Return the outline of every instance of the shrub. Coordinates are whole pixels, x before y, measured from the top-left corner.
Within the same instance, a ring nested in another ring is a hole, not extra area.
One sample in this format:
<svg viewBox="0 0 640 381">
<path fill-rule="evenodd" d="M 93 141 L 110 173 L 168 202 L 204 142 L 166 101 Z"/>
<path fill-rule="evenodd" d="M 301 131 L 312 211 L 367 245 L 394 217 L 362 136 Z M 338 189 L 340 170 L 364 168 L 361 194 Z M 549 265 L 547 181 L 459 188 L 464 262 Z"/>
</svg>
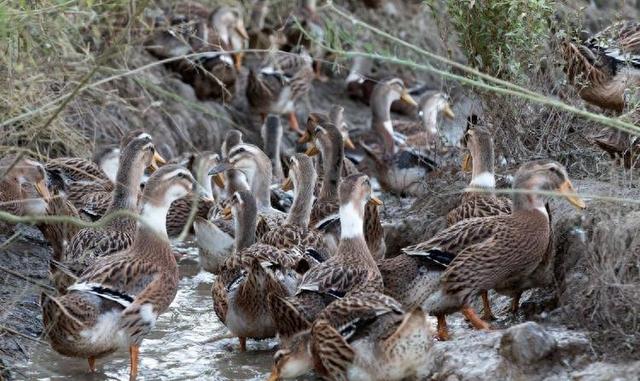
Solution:
<svg viewBox="0 0 640 381">
<path fill-rule="evenodd" d="M 488 74 L 505 79 L 521 80 L 527 68 L 522 66 L 530 66 L 536 64 L 535 60 L 549 35 L 549 17 L 552 13 L 552 2 L 545 0 L 487 0 L 483 1 L 467 0 L 445 0 L 444 4 L 448 20 L 457 33 L 458 42 L 467 58 L 470 65 Z M 427 0 L 429 6 L 436 15 L 438 13 L 436 0 Z"/>
</svg>

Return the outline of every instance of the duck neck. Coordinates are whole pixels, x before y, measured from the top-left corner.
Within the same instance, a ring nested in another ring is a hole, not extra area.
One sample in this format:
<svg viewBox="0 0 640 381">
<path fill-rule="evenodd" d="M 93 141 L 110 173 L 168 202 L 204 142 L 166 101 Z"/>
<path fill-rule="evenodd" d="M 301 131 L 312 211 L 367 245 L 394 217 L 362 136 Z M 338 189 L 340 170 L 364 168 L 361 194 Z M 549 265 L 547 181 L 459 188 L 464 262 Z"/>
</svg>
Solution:
<svg viewBox="0 0 640 381">
<path fill-rule="evenodd" d="M 139 163 L 124 156 L 120 161 L 114 190 L 109 212 L 120 209 L 135 211 L 137 210 L 138 196 L 141 181 L 144 174 L 144 167 Z"/>
<path fill-rule="evenodd" d="M 395 143 L 393 139 L 394 132 L 392 120 L 391 121 L 390 107 L 394 100 L 391 94 L 388 92 L 375 92 L 372 101 L 372 130 L 381 137 L 383 146 L 383 152 L 386 154 L 392 154 L 396 152 Z"/>
<path fill-rule="evenodd" d="M 280 158 L 280 143 L 282 135 L 282 131 L 281 127 L 273 127 L 279 129 L 275 131 L 268 129 L 264 132 L 264 152 L 269 158 L 271 162 L 272 168 L 272 178 L 279 182 L 283 179 L 284 175 Z"/>
<path fill-rule="evenodd" d="M 436 106 L 433 102 L 427 102 L 422 110 L 422 121 L 423 125 L 428 132 L 432 134 L 437 134 L 438 132 L 437 126 L 438 116 L 438 110 Z"/>
<path fill-rule="evenodd" d="M 536 194 L 522 193 L 514 192 L 512 196 L 513 213 L 527 211 L 537 210 L 544 214 L 548 218 L 548 214 L 546 210 L 544 197 Z M 525 181 L 520 181 L 516 178 L 513 185 L 513 190 L 543 190 L 534 185 L 536 180 L 534 179 L 529 179 Z"/>
<path fill-rule="evenodd" d="M 164 241 L 168 242 L 169 240 L 166 228 L 166 218 L 170 205 L 170 203 L 157 204 L 152 202 L 145 202 L 142 208 L 135 241 L 143 245 L 146 245 L 148 240 L 159 241 Z"/>
<path fill-rule="evenodd" d="M 341 227 L 341 234 L 339 246 L 340 252 L 352 254 L 365 253 L 369 253 L 364 234 L 364 204 L 357 205 L 357 203 L 353 201 L 349 201 L 349 202 L 340 206 L 339 212 Z"/>
<path fill-rule="evenodd" d="M 235 248 L 236 252 L 246 248 L 254 244 L 256 241 L 257 211 L 254 205 L 245 208 L 241 213 L 235 213 Z"/>
<path fill-rule="evenodd" d="M 257 174 L 253 180 L 252 185 L 252 190 L 256 198 L 257 205 L 259 210 L 271 209 L 271 188 L 272 176 L 271 163 L 267 162 L 264 166 L 259 166 Z"/>
<path fill-rule="evenodd" d="M 337 142 L 327 147 L 321 146 L 322 152 L 323 175 L 323 179 L 319 198 L 323 200 L 333 200 L 338 198 L 338 188 L 343 166 L 344 149 L 341 144 L 336 144 Z"/>
<path fill-rule="evenodd" d="M 298 226 L 305 227 L 309 224 L 313 201 L 313 196 L 315 181 L 315 175 L 314 178 L 307 181 L 301 181 L 301 184 L 295 184 L 295 190 L 294 199 L 287 219 L 287 223 Z"/>
<path fill-rule="evenodd" d="M 494 161 L 494 153 L 492 144 L 489 143 L 487 147 L 478 147 L 482 149 L 476 149 L 471 153 L 473 158 L 472 165 L 472 179 L 470 183 L 470 187 L 491 188 L 495 188 Z"/>
</svg>

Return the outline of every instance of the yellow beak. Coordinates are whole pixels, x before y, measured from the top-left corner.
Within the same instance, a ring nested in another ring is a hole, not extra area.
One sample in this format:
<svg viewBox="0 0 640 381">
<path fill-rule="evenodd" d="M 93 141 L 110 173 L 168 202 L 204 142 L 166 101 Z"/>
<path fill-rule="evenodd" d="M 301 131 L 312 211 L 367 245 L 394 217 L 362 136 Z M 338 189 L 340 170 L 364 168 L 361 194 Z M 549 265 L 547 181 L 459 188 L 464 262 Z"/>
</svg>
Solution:
<svg viewBox="0 0 640 381">
<path fill-rule="evenodd" d="M 401 95 L 401 100 L 413 106 L 418 106 L 417 102 L 413 99 L 406 89 L 404 89 Z"/>
<path fill-rule="evenodd" d="M 455 114 L 449 104 L 446 104 L 443 110 L 444 116 L 450 119 L 454 119 L 455 118 Z"/>
<path fill-rule="evenodd" d="M 376 197 L 377 196 L 372 195 L 369 201 L 369 203 L 371 203 L 377 206 L 381 206 L 383 205 L 383 201 Z"/>
<path fill-rule="evenodd" d="M 318 148 L 314 145 L 313 144 L 309 146 L 305 152 L 306 155 L 309 156 L 315 156 L 320 153 L 319 152 Z"/>
<path fill-rule="evenodd" d="M 570 180 L 566 180 L 558 189 L 561 194 L 563 194 L 572 205 L 577 208 L 582 209 L 586 208 L 586 204 L 575 192 L 575 190 Z"/>
<path fill-rule="evenodd" d="M 302 144 L 307 143 L 310 141 L 311 141 L 311 135 L 308 131 L 304 131 L 303 135 L 298 139 L 298 143 Z"/>
<path fill-rule="evenodd" d="M 465 154 L 462 160 L 462 170 L 466 172 L 471 172 L 472 170 L 472 165 L 473 161 L 472 157 L 470 153 L 465 153 Z"/>
<path fill-rule="evenodd" d="M 161 166 L 165 164 L 166 164 L 166 160 L 156 151 L 155 150 L 150 167 L 152 172 L 154 172 Z"/>
<path fill-rule="evenodd" d="M 222 172 L 218 173 L 216 173 L 213 177 L 214 183 L 219 187 L 224 189 L 225 185 L 224 177 Z"/>
<path fill-rule="evenodd" d="M 232 218 L 232 210 L 230 206 L 227 206 L 223 209 L 222 214 L 222 219 L 227 220 L 233 219 Z"/>
<path fill-rule="evenodd" d="M 346 148 L 353 150 L 356 148 L 352 140 L 347 136 L 344 141 L 344 144 Z"/>
<path fill-rule="evenodd" d="M 51 197 L 50 193 L 46 185 L 44 180 L 42 180 L 37 182 L 34 186 L 37 192 L 46 202 L 50 201 Z"/>
<path fill-rule="evenodd" d="M 235 29 L 245 40 L 249 40 L 249 36 L 247 31 L 245 28 L 244 24 L 239 24 L 237 25 L 236 25 Z"/>
<path fill-rule="evenodd" d="M 285 179 L 281 187 L 283 191 L 288 191 L 294 189 L 293 182 L 290 177 L 289 177 Z"/>
</svg>

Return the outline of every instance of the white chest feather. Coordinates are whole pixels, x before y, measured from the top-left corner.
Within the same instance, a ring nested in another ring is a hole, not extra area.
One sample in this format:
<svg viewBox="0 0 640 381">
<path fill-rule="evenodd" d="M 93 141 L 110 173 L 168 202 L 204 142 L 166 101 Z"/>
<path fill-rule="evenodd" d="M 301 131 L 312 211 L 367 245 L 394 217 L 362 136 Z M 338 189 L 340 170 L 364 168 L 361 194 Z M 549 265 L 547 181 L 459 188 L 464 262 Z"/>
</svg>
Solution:
<svg viewBox="0 0 640 381">
<path fill-rule="evenodd" d="M 472 180 L 470 183 L 470 186 L 480 187 L 487 188 L 495 188 L 495 177 L 493 173 L 487 172 L 482 172 L 474 178 Z"/>
<path fill-rule="evenodd" d="M 363 217 L 360 210 L 361 208 L 357 207 L 352 201 L 348 203 L 340 206 L 340 207 L 341 238 L 352 238 L 364 235 L 363 234 Z"/>
</svg>

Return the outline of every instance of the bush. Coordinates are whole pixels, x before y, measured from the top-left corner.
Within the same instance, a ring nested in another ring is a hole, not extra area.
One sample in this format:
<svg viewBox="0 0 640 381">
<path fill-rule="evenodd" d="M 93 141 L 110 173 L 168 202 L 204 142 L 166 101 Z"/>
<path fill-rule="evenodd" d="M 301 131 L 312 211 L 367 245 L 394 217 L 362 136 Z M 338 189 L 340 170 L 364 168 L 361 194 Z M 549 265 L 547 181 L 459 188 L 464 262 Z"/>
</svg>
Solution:
<svg viewBox="0 0 640 381">
<path fill-rule="evenodd" d="M 470 65 L 488 74 L 504 79 L 521 80 L 528 66 L 537 65 L 536 59 L 549 35 L 549 17 L 552 13 L 552 2 L 545 0 L 487 0 L 483 1 L 467 0 L 445 0 L 444 4 L 449 21 L 457 33 L 458 42 L 467 58 Z M 433 12 L 437 13 L 436 0 L 426 0 Z"/>
</svg>

